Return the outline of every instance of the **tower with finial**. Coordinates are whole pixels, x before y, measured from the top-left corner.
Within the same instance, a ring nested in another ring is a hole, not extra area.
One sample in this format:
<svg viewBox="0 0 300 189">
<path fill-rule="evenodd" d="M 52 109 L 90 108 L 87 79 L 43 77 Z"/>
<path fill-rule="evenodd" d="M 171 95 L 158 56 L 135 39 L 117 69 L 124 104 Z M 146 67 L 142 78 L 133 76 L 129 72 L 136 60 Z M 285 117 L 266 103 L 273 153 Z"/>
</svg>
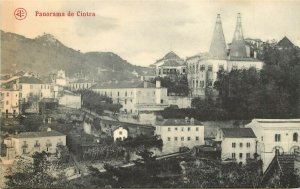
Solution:
<svg viewBox="0 0 300 189">
<path fill-rule="evenodd" d="M 241 15 L 239 12 L 237 16 L 237 21 L 235 30 L 232 42 L 230 46 L 230 58 L 243 58 L 247 57 L 246 46 L 245 40 L 244 40 L 242 28 Z"/>
<path fill-rule="evenodd" d="M 214 58 L 222 59 L 226 59 L 227 57 L 227 49 L 224 35 L 222 25 L 220 14 L 219 15 L 218 13 L 216 22 L 212 39 L 209 52 L 210 56 L 211 56 Z"/>
</svg>

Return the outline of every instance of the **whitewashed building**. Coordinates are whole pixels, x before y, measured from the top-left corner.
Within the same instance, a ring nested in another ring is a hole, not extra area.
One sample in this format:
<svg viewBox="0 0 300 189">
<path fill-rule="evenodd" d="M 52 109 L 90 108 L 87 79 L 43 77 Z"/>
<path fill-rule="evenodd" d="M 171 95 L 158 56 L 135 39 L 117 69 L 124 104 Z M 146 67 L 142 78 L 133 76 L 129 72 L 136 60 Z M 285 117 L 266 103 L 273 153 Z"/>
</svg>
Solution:
<svg viewBox="0 0 300 189">
<path fill-rule="evenodd" d="M 8 138 L 4 139 L 4 144 L 6 145 L 7 149 L 10 149 L 10 152 L 14 152 L 13 156 L 22 155 L 30 155 L 36 152 L 40 152 L 44 151 L 48 153 L 56 153 L 57 151 L 57 146 L 60 145 L 66 146 L 66 135 L 50 129 L 49 127 L 48 130 L 44 132 L 25 132 L 12 136 Z M 12 156 L 12 153 L 8 153 L 6 154 L 11 154 Z"/>
<path fill-rule="evenodd" d="M 263 171 L 265 171 L 276 154 L 293 154 L 295 150 L 300 148 L 300 142 L 299 138 L 300 132 L 300 119 L 253 119 L 251 123 L 245 126 L 252 129 L 257 137 L 257 152 L 259 156 L 263 162 Z"/>
<path fill-rule="evenodd" d="M 112 98 L 114 103 L 119 103 L 122 105 L 121 112 L 129 114 L 133 114 L 136 115 L 144 111 L 153 112 L 162 110 L 169 106 L 168 101 L 167 92 L 167 88 L 161 87 L 160 81 L 156 81 L 156 85 L 147 81 L 112 81 L 105 83 L 99 84 L 92 87 L 91 90 L 99 94 Z"/>
<path fill-rule="evenodd" d="M 128 139 L 128 130 L 122 127 L 120 127 L 116 128 L 113 132 L 113 135 L 114 141 L 118 140 L 122 141 L 126 139 L 127 137 Z"/>
<path fill-rule="evenodd" d="M 184 119 L 166 119 L 162 121 L 157 122 L 155 125 L 155 134 L 159 136 L 163 141 L 163 151 L 168 152 L 178 152 L 180 147 L 187 147 L 191 149 L 193 147 L 197 145 L 203 145 L 204 143 L 204 127 L 201 122 L 198 121 L 193 118 L 189 119 L 188 118 Z"/>
<path fill-rule="evenodd" d="M 217 135 L 215 140 L 221 142 L 221 148 L 222 150 L 221 155 L 221 159 L 224 161 L 235 161 L 239 163 L 246 163 L 247 159 L 253 159 L 255 158 L 256 148 L 256 137 L 252 129 L 250 128 L 222 128 L 218 130 Z"/>
<path fill-rule="evenodd" d="M 0 105 L 1 113 L 10 114 L 16 115 L 19 114 L 19 108 L 20 94 L 20 90 L 16 89 L 16 87 L 13 88 L 15 89 L 1 89 L 0 92 L 1 93 L 0 100 L 1 98 L 0 103 L 1 103 Z"/>
</svg>

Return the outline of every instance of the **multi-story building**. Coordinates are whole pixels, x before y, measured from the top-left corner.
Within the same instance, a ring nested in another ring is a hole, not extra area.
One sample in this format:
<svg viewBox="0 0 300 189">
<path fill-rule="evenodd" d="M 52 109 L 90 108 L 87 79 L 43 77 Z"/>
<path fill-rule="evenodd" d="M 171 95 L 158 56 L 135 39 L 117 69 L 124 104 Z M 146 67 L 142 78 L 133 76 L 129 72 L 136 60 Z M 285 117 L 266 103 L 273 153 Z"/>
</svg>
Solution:
<svg viewBox="0 0 300 189">
<path fill-rule="evenodd" d="M 1 92 L 0 100 L 1 98 L 0 103 L 1 103 L 0 105 L 1 113 L 10 114 L 16 115 L 19 114 L 20 108 L 19 110 L 20 96 L 20 90 L 17 89 L 15 84 L 14 87 L 11 89 L 1 89 L 0 94 Z"/>
<path fill-rule="evenodd" d="M 178 152 L 180 147 L 187 147 L 191 149 L 195 146 L 204 144 L 204 127 L 201 122 L 198 121 L 193 118 L 189 119 L 188 118 L 184 119 L 166 119 L 155 124 L 155 134 L 159 136 L 162 139 L 163 143 L 163 151 L 166 152 Z"/>
<path fill-rule="evenodd" d="M 252 129 L 250 128 L 222 128 L 218 130 L 217 135 L 215 140 L 221 142 L 221 159 L 224 161 L 228 160 L 232 161 L 231 160 L 235 161 L 239 163 L 246 163 L 247 158 L 248 159 L 253 159 L 255 158 L 256 148 L 256 137 Z"/>
<path fill-rule="evenodd" d="M 53 88 L 51 84 L 44 83 L 44 82 L 37 78 L 33 77 L 22 77 L 16 80 L 17 89 L 18 88 L 21 90 L 20 97 L 21 98 L 26 102 L 27 102 L 29 97 L 36 97 L 37 99 L 44 98 L 54 98 Z"/>
<path fill-rule="evenodd" d="M 44 151 L 48 153 L 56 153 L 57 151 L 57 146 L 61 145 L 65 146 L 66 144 L 66 135 L 50 129 L 49 127 L 46 132 L 24 132 L 4 139 L 4 143 L 9 150 L 10 152 L 14 151 L 14 154 L 10 153 L 10 155 L 18 156 L 19 155 L 28 155 L 32 154 L 36 152 L 40 152 Z"/>
<path fill-rule="evenodd" d="M 300 142 L 299 138 L 300 130 L 300 119 L 253 119 L 251 123 L 245 126 L 252 129 L 257 137 L 257 152 L 259 156 L 263 162 L 263 172 L 267 169 L 270 163 L 276 155 L 283 154 L 293 154 L 296 149 L 300 149 Z"/>
<path fill-rule="evenodd" d="M 143 111 L 150 112 L 160 111 L 169 106 L 167 99 L 167 88 L 161 87 L 160 81 L 156 81 L 156 85 L 147 81 L 110 81 L 110 82 L 99 84 L 92 87 L 91 90 L 102 95 L 106 96 L 111 97 L 114 103 L 120 103 L 122 106 L 121 111 L 125 113 L 135 114 L 136 115 Z"/>
<path fill-rule="evenodd" d="M 185 75 L 186 73 L 186 68 L 185 61 L 172 51 L 168 53 L 164 56 L 164 57 L 158 60 L 153 64 L 155 67 L 156 76 L 164 77 L 166 76 Z"/>
<path fill-rule="evenodd" d="M 200 54 L 187 58 L 186 62 L 188 71 L 187 76 L 192 96 L 205 96 L 205 92 L 207 88 L 212 88 L 217 78 L 217 74 L 220 70 L 229 71 L 233 69 L 248 69 L 253 67 L 259 70 L 263 68 L 263 62 L 262 62 L 254 57 L 251 57 L 251 53 L 247 51 L 246 44 L 243 35 L 241 21 L 241 17 L 238 13 L 237 23 L 235 31 L 232 42 L 228 49 L 227 48 L 223 31 L 222 27 L 221 18 L 219 14 L 218 14 L 209 52 Z"/>
</svg>

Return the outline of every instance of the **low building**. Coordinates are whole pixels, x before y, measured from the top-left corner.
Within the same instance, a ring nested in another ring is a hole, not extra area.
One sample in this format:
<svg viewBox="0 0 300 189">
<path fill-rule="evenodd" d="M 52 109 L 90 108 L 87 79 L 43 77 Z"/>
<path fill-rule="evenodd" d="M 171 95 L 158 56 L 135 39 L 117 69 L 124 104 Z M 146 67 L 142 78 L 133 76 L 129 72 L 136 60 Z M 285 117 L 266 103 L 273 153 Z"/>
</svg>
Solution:
<svg viewBox="0 0 300 189">
<path fill-rule="evenodd" d="M 246 163 L 247 159 L 253 159 L 255 158 L 256 148 L 256 136 L 251 128 L 222 128 L 218 130 L 217 135 L 215 140 L 217 141 L 221 141 L 221 148 L 222 150 L 221 155 L 221 159 L 224 161 L 235 161 L 239 163 Z"/>
<path fill-rule="evenodd" d="M 197 121 L 192 118 L 191 119 L 185 118 L 187 119 L 166 119 L 155 124 L 155 134 L 159 136 L 162 139 L 163 143 L 163 151 L 166 152 L 178 152 L 180 147 L 187 147 L 191 149 L 195 146 L 204 144 L 204 127 L 201 122 Z"/>
<path fill-rule="evenodd" d="M 63 93 L 61 97 L 59 97 L 59 105 L 61 105 L 71 108 L 80 109 L 81 107 L 81 96 L 80 94 L 76 94 L 70 91 L 65 90 L 64 92 L 63 90 Z"/>
<path fill-rule="evenodd" d="M 295 150 L 300 149 L 300 142 L 299 138 L 300 130 L 300 119 L 253 119 L 251 123 L 245 126 L 252 129 L 257 137 L 257 152 L 259 156 L 263 162 L 263 172 L 267 169 L 270 163 L 276 155 L 287 154 L 293 154 Z"/>
<path fill-rule="evenodd" d="M 81 79 L 74 81 L 70 81 L 68 85 L 68 89 L 71 91 L 83 90 L 90 89 L 95 83 L 95 82 L 83 79 Z"/>
<path fill-rule="evenodd" d="M 130 114 L 137 115 L 141 112 L 146 111 L 151 112 L 160 111 L 169 106 L 168 101 L 167 92 L 167 88 L 161 87 L 160 81 L 156 81 L 156 85 L 147 81 L 110 81 L 110 82 L 99 84 L 92 87 L 91 90 L 99 94 L 112 98 L 114 103 L 119 103 L 122 105 L 121 112 L 126 114 Z"/>
<path fill-rule="evenodd" d="M 114 141 L 118 140 L 122 141 L 126 139 L 127 137 L 128 139 L 128 130 L 122 127 L 119 127 L 113 131 L 113 135 Z"/>
<path fill-rule="evenodd" d="M 46 132 L 24 132 L 10 137 L 6 139 L 4 139 L 4 143 L 8 149 L 13 149 L 14 153 L 13 154 L 14 156 L 23 155 L 30 155 L 36 152 L 40 152 L 44 151 L 48 153 L 56 153 L 57 151 L 57 146 L 61 145 L 65 146 L 66 144 L 66 135 L 50 129 L 49 127 Z M 12 156 L 12 153 L 8 153 L 6 154 L 11 154 Z"/>
</svg>

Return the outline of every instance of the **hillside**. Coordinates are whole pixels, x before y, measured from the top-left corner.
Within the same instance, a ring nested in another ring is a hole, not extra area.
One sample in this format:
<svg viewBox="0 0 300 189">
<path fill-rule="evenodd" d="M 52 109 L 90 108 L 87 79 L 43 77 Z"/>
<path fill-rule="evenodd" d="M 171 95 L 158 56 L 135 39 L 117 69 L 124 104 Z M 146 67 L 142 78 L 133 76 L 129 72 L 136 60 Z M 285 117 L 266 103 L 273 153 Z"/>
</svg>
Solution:
<svg viewBox="0 0 300 189">
<path fill-rule="evenodd" d="M 45 34 L 32 39 L 17 34 L 1 31 L 1 73 L 12 73 L 23 70 L 37 72 L 42 75 L 46 75 L 50 73 L 55 73 L 60 69 L 66 70 L 66 73 L 69 77 L 79 73 L 82 75 L 99 80 L 122 79 L 131 79 L 136 77 L 131 73 L 134 70 L 140 74 L 147 69 L 142 67 L 133 65 L 112 52 L 94 52 L 82 53 L 66 46 L 50 34 Z"/>
</svg>

